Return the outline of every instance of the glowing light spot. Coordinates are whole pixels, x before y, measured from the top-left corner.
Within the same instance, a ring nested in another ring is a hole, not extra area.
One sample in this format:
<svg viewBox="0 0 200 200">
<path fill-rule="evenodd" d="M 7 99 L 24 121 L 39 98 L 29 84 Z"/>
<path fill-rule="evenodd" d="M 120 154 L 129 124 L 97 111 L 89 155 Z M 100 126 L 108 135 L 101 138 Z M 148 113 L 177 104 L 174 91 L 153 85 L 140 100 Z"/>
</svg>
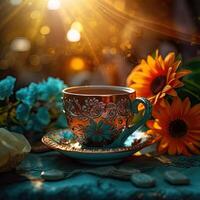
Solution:
<svg viewBox="0 0 200 200">
<path fill-rule="evenodd" d="M 59 9 L 61 5 L 59 0 L 48 0 L 48 9 L 51 10 L 58 10 Z"/>
<path fill-rule="evenodd" d="M 35 189 L 42 189 L 43 183 L 42 181 L 38 180 L 34 181 L 31 181 L 32 184 Z"/>
<path fill-rule="evenodd" d="M 141 156 L 143 154 L 139 151 L 134 154 L 136 156 Z"/>
<path fill-rule="evenodd" d="M 42 26 L 40 30 L 40 33 L 43 35 L 48 35 L 50 32 L 50 28 L 47 26 Z"/>
<path fill-rule="evenodd" d="M 41 13 L 37 10 L 33 10 L 35 11 L 32 11 L 30 15 L 31 19 L 39 19 L 41 17 Z"/>
<path fill-rule="evenodd" d="M 67 33 L 67 39 L 71 42 L 76 42 L 80 41 L 81 36 L 79 31 L 75 29 L 70 29 Z"/>
<path fill-rule="evenodd" d="M 76 21 L 72 23 L 71 28 L 76 30 L 80 32 L 84 31 L 83 30 L 83 27 L 81 23 L 77 21 Z"/>
<path fill-rule="evenodd" d="M 15 38 L 11 43 L 11 48 L 13 51 L 24 52 L 30 50 L 31 46 L 31 44 L 29 40 L 25 38 L 21 37 L 17 38 Z"/>
<path fill-rule="evenodd" d="M 73 57 L 69 64 L 70 68 L 73 70 L 78 71 L 82 71 L 85 67 L 85 63 L 83 59 L 79 57 L 75 57 L 74 59 Z"/>
<path fill-rule="evenodd" d="M 14 5 L 15 6 L 16 6 L 22 3 L 22 0 L 10 0 L 10 4 Z"/>
</svg>

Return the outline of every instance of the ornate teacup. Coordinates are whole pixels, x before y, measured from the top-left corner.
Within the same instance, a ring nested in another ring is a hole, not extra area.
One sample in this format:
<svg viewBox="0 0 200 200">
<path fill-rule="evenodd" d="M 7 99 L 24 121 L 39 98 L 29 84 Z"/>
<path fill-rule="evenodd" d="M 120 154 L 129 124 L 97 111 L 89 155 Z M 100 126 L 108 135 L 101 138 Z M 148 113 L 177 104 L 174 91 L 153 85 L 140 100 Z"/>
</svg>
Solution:
<svg viewBox="0 0 200 200">
<path fill-rule="evenodd" d="M 66 116 L 67 121 L 70 129 L 76 135 L 79 142 L 84 145 L 88 147 L 105 147 L 109 148 L 122 147 L 127 138 L 137 129 L 144 124 L 150 118 L 151 114 L 151 105 L 147 99 L 141 97 L 136 99 L 136 94 L 135 90 L 127 87 L 115 86 L 79 86 L 77 87 L 73 87 L 65 88 L 63 91 L 64 97 L 63 95 L 64 108 Z M 144 105 L 144 114 L 140 121 L 135 124 L 133 122 L 134 114 L 138 112 L 138 106 L 140 103 Z"/>
</svg>

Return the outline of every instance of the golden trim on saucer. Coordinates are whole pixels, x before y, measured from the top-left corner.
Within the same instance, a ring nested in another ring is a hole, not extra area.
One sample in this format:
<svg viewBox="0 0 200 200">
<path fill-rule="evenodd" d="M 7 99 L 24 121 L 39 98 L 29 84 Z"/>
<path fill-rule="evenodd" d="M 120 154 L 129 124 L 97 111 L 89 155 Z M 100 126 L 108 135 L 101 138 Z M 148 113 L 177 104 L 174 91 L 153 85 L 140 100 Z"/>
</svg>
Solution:
<svg viewBox="0 0 200 200">
<path fill-rule="evenodd" d="M 64 130 L 59 130 L 50 132 L 43 136 L 42 141 L 42 142 L 50 148 L 55 150 L 62 151 L 70 152 L 89 153 L 97 153 L 101 154 L 110 153 L 115 153 L 126 152 L 130 151 L 139 150 L 153 143 L 153 136 L 144 134 L 146 135 L 140 138 L 142 139 L 137 140 L 135 139 L 131 146 L 126 147 L 114 148 L 107 149 L 105 148 L 98 148 L 91 149 L 93 148 L 87 149 L 88 148 L 83 148 L 80 143 L 74 140 L 69 140 L 63 143 L 64 142 L 58 142 L 52 139 L 50 136 L 53 134 L 55 135 L 55 133 L 59 134 L 63 133 L 66 129 Z M 142 140 L 145 136 L 145 140 L 143 142 Z"/>
</svg>

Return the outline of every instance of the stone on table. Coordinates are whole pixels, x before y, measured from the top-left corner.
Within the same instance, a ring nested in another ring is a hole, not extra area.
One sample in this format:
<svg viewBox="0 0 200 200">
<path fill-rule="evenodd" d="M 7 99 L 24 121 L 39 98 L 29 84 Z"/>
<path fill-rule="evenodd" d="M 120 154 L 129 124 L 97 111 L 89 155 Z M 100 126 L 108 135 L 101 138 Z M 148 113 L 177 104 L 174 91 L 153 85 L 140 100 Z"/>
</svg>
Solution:
<svg viewBox="0 0 200 200">
<path fill-rule="evenodd" d="M 131 180 L 131 181 L 135 186 L 145 188 L 154 187 L 156 182 L 154 178 L 151 176 L 144 173 L 134 173 L 133 175 L 132 173 Z"/>
<path fill-rule="evenodd" d="M 189 178 L 185 175 L 177 171 L 173 170 L 169 171 L 166 171 L 164 174 L 165 180 L 169 183 L 173 185 L 188 185 L 190 182 Z"/>
<path fill-rule="evenodd" d="M 42 171 L 41 173 L 41 177 L 47 181 L 53 181 L 60 180 L 65 178 L 65 176 L 64 172 L 63 172 L 59 170 L 49 170 L 45 171 Z"/>
</svg>

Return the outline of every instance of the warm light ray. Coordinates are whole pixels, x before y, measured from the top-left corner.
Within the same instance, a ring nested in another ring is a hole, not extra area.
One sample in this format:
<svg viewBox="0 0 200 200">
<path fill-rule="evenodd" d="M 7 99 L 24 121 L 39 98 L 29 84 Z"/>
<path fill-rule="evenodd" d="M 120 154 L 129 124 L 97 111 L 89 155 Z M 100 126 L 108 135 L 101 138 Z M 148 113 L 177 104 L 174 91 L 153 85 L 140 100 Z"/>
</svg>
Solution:
<svg viewBox="0 0 200 200">
<path fill-rule="evenodd" d="M 96 45 L 94 45 L 93 38 L 98 41 L 98 35 L 100 34 L 94 34 L 94 32 L 91 32 L 91 35 L 89 30 L 88 32 L 87 29 L 88 25 L 86 23 L 86 28 L 84 29 L 82 34 L 83 34 L 84 39 L 85 39 L 93 57 L 95 61 L 95 62 L 97 65 L 101 63 L 100 62 L 96 52 L 96 48 L 95 50 Z M 87 4 L 83 4 L 82 0 L 80 3 L 80 8 L 83 8 L 83 5 L 87 11 L 88 10 L 86 6 L 92 6 L 92 2 Z M 80 13 L 80 20 L 81 18 L 83 22 L 86 21 L 85 16 L 81 11 Z M 93 6 L 91 9 L 89 9 L 92 13 L 96 13 L 96 9 L 95 11 Z M 79 12 L 78 7 L 74 7 L 74 10 L 77 12 Z M 74 18 L 78 21 L 79 20 L 78 18 Z"/>
<path fill-rule="evenodd" d="M 73 21 L 78 21 L 86 28 L 84 29 L 83 27 L 82 36 L 86 41 L 87 44 L 89 48 L 89 51 L 93 57 L 96 63 L 99 64 L 99 59 L 96 53 L 97 48 L 98 48 L 94 41 L 94 40 L 98 41 L 98 44 L 102 43 L 101 42 L 98 37 L 100 34 L 94 30 L 90 31 L 87 31 L 87 27 L 89 30 L 88 19 L 85 17 L 88 15 L 88 11 L 94 14 L 95 13 L 98 11 L 94 10 L 94 7 L 88 7 L 89 5 L 92 6 L 93 3 L 94 5 L 94 1 L 88 1 L 86 4 L 85 1 L 79 0 L 75 1 L 77 2 L 68 2 L 70 3 L 66 5 L 66 4 L 61 8 L 59 13 L 62 17 L 60 18 L 64 19 L 71 18 L 73 23 Z M 64 24 L 64 20 L 63 22 L 63 26 L 65 26 Z"/>
<path fill-rule="evenodd" d="M 37 9 L 41 8 L 40 9 L 42 14 L 43 13 L 37 20 L 36 18 L 36 21 L 33 25 L 32 31 L 30 36 L 30 40 L 31 39 L 33 40 L 36 36 L 38 32 L 38 30 L 40 27 L 43 21 L 43 20 L 45 13 L 44 11 L 46 6 L 46 2 L 44 1 L 40 1 L 38 5 L 37 3 Z"/>
<path fill-rule="evenodd" d="M 1 21 L 0 26 L 0 30 L 8 23 L 21 11 L 23 10 L 21 9 L 24 9 L 27 5 L 29 0 L 24 0 L 23 3 L 22 3 L 18 6 L 16 7 L 14 11 L 3 20 Z"/>
<path fill-rule="evenodd" d="M 109 15 L 116 19 L 126 21 L 132 20 L 135 25 L 142 28 L 147 29 L 160 34 L 163 35 L 176 39 L 182 40 L 188 42 L 197 43 L 195 44 L 200 44 L 200 36 L 197 34 L 189 34 L 181 32 L 178 30 L 172 28 L 172 26 L 169 26 L 165 24 L 153 21 L 133 15 L 132 15 L 119 11 L 113 7 L 104 0 L 101 0 L 97 1 L 97 3 L 100 7 L 104 15 L 109 13 Z"/>
</svg>

